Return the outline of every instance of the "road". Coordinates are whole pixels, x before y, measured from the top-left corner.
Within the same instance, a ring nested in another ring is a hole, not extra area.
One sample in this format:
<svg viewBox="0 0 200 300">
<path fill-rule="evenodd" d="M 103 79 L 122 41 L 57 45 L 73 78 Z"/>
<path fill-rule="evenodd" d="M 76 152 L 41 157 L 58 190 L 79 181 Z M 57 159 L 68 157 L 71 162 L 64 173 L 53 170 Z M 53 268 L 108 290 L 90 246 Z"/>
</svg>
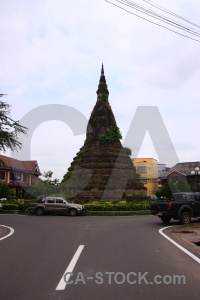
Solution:
<svg viewBox="0 0 200 300">
<path fill-rule="evenodd" d="M 83 216 L 79 217 L 61 216 L 40 216 L 0 215 L 0 224 L 12 227 L 15 231 L 12 236 L 0 241 L 0 300 L 60 300 L 64 299 L 119 300 L 139 299 L 143 300 L 164 299 L 199 299 L 200 265 L 159 234 L 158 230 L 165 226 L 154 216 L 106 217 L 91 217 Z M 85 245 L 74 265 L 73 275 L 69 278 L 69 282 L 63 290 L 56 290 L 61 279 L 80 245 Z M 181 275 L 186 279 L 179 283 L 172 281 L 173 275 Z M 168 233 L 170 229 L 166 229 L 164 233 Z"/>
</svg>

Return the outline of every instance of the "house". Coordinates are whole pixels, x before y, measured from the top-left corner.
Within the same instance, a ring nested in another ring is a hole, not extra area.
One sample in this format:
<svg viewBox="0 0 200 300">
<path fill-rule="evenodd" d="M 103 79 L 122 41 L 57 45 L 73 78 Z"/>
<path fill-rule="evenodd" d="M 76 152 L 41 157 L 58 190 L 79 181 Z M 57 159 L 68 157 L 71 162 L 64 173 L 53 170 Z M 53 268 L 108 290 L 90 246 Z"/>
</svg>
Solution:
<svg viewBox="0 0 200 300">
<path fill-rule="evenodd" d="M 200 178 L 200 172 L 197 172 L 195 169 L 200 167 L 200 161 L 195 161 L 197 162 L 188 162 L 178 163 L 169 170 L 169 171 L 161 173 L 160 176 L 161 185 L 164 186 L 166 182 L 171 183 L 176 186 L 180 185 L 181 182 L 186 181 L 190 184 L 192 184 L 194 188 L 194 190 L 199 191 L 200 187 L 200 181 L 199 176 Z"/>
<path fill-rule="evenodd" d="M 140 176 L 140 180 L 144 185 L 147 189 L 147 195 L 154 195 L 158 188 L 158 167 L 157 160 L 153 158 L 133 158 L 132 161 L 135 167 L 136 167 L 136 171 Z"/>
<path fill-rule="evenodd" d="M 16 195 L 21 195 L 23 196 L 28 187 L 37 183 L 38 181 L 39 176 L 41 175 L 40 170 L 38 164 L 36 160 L 25 161 L 21 161 L 13 158 L 2 155 L 0 155 L 0 183 L 5 183 L 10 188 L 11 188 L 15 189 Z"/>
</svg>

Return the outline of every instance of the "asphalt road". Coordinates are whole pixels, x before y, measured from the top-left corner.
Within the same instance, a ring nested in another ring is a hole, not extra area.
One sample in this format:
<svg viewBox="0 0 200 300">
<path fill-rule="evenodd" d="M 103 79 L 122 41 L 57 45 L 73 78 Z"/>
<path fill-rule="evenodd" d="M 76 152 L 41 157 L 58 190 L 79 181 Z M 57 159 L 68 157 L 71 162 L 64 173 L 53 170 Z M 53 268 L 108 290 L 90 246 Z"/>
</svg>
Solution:
<svg viewBox="0 0 200 300">
<path fill-rule="evenodd" d="M 14 228 L 15 232 L 12 236 L 0 241 L 0 300 L 7 300 L 60 300 L 64 299 L 119 300 L 139 299 L 143 300 L 164 299 L 182 299 L 199 299 L 200 265 L 172 244 L 157 232 L 160 228 L 165 227 L 155 216 L 101 217 L 39 216 L 0 215 L 0 224 Z M 56 290 L 61 279 L 80 245 L 85 245 L 73 269 L 73 275 L 69 278 L 69 282 L 63 290 Z M 182 275 L 179 285 L 176 281 L 175 275 Z M 164 232 L 168 233 L 170 228 Z"/>
</svg>

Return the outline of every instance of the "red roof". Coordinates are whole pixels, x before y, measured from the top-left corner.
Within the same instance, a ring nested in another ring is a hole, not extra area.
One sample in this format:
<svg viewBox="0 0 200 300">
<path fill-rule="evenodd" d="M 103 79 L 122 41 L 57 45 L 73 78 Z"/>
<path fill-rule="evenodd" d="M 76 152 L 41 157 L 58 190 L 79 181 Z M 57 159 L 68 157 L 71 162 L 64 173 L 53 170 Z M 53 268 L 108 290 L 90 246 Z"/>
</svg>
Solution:
<svg viewBox="0 0 200 300">
<path fill-rule="evenodd" d="M 13 158 L 2 155 L 0 155 L 0 162 L 2 162 L 6 167 L 11 168 L 14 170 L 30 172 L 34 172 L 40 173 L 40 170 L 38 164 L 36 160 L 25 161 L 21 161 Z"/>
</svg>

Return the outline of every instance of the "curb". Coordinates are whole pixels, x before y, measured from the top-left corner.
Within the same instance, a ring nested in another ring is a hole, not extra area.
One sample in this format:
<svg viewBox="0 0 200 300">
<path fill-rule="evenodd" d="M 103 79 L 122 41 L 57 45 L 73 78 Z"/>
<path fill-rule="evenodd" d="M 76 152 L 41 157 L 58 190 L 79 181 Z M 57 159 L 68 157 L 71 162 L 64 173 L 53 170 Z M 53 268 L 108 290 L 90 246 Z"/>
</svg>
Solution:
<svg viewBox="0 0 200 300">
<path fill-rule="evenodd" d="M 141 210 L 131 211 L 133 210 L 125 211 L 98 211 L 86 210 L 85 214 L 89 213 L 87 214 L 91 213 L 104 214 L 104 213 L 115 214 L 119 213 L 124 214 L 122 213 L 126 214 L 131 213 L 129 214 L 133 213 L 136 214 L 145 213 L 149 214 L 152 212 L 149 210 Z M 2 213 L 6 212 L 4 213 L 20 213 L 20 211 L 18 210 L 1 210 L 0 213 L 2 212 Z M 22 212 L 25 213 L 29 213 L 26 211 Z"/>
</svg>

